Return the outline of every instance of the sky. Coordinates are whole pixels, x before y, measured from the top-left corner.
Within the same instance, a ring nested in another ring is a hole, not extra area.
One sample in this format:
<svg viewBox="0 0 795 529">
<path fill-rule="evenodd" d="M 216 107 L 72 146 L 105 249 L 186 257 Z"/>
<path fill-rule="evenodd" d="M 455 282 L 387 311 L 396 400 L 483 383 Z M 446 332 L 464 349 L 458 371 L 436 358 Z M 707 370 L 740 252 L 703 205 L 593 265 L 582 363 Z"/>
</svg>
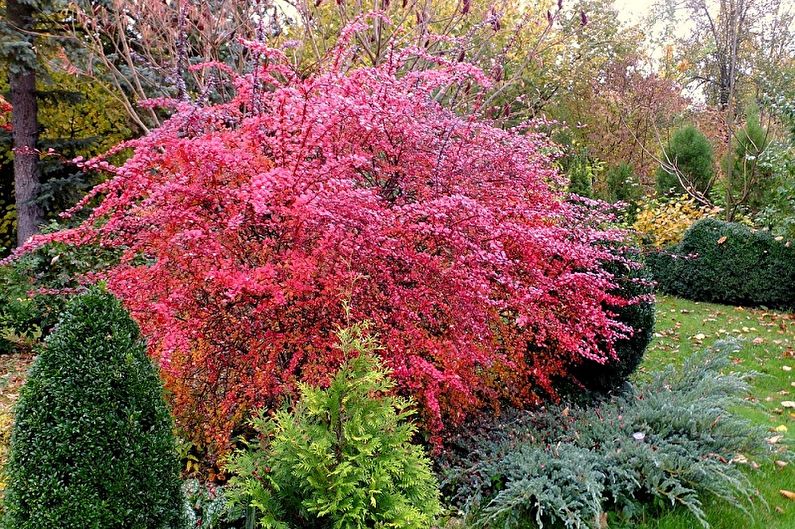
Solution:
<svg viewBox="0 0 795 529">
<path fill-rule="evenodd" d="M 619 17 L 623 22 L 632 23 L 637 23 L 648 14 L 650 6 L 657 0 L 615 0 L 615 4 L 619 11 Z"/>
</svg>

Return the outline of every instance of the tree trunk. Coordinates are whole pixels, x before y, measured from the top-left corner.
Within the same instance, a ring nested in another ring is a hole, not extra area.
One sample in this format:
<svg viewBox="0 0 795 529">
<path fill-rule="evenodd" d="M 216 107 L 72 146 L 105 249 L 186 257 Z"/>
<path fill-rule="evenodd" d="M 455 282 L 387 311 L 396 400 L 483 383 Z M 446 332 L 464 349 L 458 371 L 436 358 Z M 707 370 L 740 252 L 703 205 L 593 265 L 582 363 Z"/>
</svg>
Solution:
<svg viewBox="0 0 795 529">
<path fill-rule="evenodd" d="M 8 79 L 10 90 L 10 102 L 12 106 L 12 130 L 14 149 L 14 157 L 15 199 L 17 215 L 17 241 L 20 246 L 32 235 L 36 233 L 43 219 L 43 211 L 35 201 L 39 194 L 40 186 L 39 156 L 36 147 L 38 135 L 36 88 L 36 75 L 33 65 L 23 59 L 9 63 Z M 11 27 L 22 31 L 31 29 L 34 12 L 33 7 L 18 0 L 7 0 L 7 21 Z"/>
</svg>

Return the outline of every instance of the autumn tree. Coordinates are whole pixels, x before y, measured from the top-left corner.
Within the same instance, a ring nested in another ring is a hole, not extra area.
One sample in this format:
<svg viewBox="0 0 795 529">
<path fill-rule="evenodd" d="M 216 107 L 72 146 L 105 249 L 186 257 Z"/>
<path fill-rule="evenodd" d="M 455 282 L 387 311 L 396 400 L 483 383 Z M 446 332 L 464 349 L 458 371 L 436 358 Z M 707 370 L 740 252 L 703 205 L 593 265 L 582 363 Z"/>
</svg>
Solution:
<svg viewBox="0 0 795 529">
<path fill-rule="evenodd" d="M 738 106 L 745 98 L 756 97 L 763 88 L 790 59 L 795 47 L 795 6 L 786 0 L 689 0 L 679 3 L 664 0 L 660 5 L 667 6 L 671 16 L 689 20 L 694 30 L 685 36 L 677 38 L 679 65 L 691 87 L 705 95 L 708 103 L 715 105 L 721 114 L 720 142 L 730 151 L 734 145 L 744 142 L 740 128 Z M 740 206 L 746 202 L 750 194 L 740 190 L 749 188 L 746 182 L 748 175 L 734 163 L 725 163 L 722 174 L 726 220 L 732 220 Z"/>
<path fill-rule="evenodd" d="M 610 166 L 616 167 L 624 163 L 632 165 L 640 180 L 648 188 L 653 187 L 655 171 L 659 164 L 660 143 L 670 132 L 687 108 L 688 100 L 681 94 L 681 85 L 652 72 L 648 72 L 644 60 L 640 56 L 630 57 L 613 62 L 605 68 L 603 75 L 591 81 L 589 104 L 589 111 L 582 114 L 589 147 L 592 153 Z"/>
</svg>

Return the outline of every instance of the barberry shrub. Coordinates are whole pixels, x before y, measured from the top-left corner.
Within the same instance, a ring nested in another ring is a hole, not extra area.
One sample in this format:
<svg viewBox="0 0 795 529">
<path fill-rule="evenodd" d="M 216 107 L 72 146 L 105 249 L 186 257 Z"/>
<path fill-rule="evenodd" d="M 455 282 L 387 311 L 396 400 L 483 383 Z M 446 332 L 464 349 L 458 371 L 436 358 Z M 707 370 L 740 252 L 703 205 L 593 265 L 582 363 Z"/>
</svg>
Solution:
<svg viewBox="0 0 795 529">
<path fill-rule="evenodd" d="M 569 378 L 572 367 L 588 359 L 602 362 L 613 355 L 613 344 L 629 330 L 614 318 L 612 308 L 625 304 L 603 264 L 617 258 L 602 242 L 621 243 L 623 232 L 577 223 L 578 208 L 549 186 L 564 183 L 553 167 L 548 139 L 532 131 L 506 129 L 446 110 L 440 93 L 452 85 L 472 88 L 489 82 L 482 72 L 465 63 L 450 64 L 416 50 L 397 50 L 380 66 L 347 71 L 344 47 L 314 76 L 292 72 L 281 53 L 254 44 L 254 52 L 269 59 L 249 75 L 237 78 L 238 95 L 230 101 L 206 106 L 177 102 L 173 118 L 147 136 L 118 147 L 135 151 L 121 168 L 99 158 L 81 165 L 112 173 L 85 201 L 105 197 L 80 227 L 35 239 L 29 248 L 55 241 L 121 249 L 121 259 L 103 277 L 139 323 L 169 389 L 179 426 L 198 444 L 210 445 L 214 453 L 229 447 L 230 435 L 254 408 L 276 408 L 298 383 L 325 384 L 343 361 L 333 332 L 350 318 L 371 321 L 385 348 L 378 352 L 403 395 L 415 398 L 423 424 L 437 442 L 444 428 L 503 398 L 522 406 L 555 395 L 554 380 Z M 417 59 L 439 67 L 402 74 L 404 64 Z"/>
<path fill-rule="evenodd" d="M 398 527 L 406 529 L 429 528 L 440 509 L 438 486 L 429 460 L 420 446 L 411 443 L 417 429 L 410 421 L 412 413 L 409 400 L 391 395 L 394 385 L 373 353 L 377 347 L 373 338 L 365 334 L 361 325 L 355 325 L 339 332 L 340 351 L 348 359 L 334 376 L 328 388 L 320 389 L 300 384 L 300 397 L 293 410 L 282 409 L 271 420 L 264 414 L 252 422 L 259 435 L 250 448 L 235 454 L 227 467 L 234 475 L 227 490 L 231 503 L 255 507 L 260 527 L 270 529 L 284 529 L 294 527 L 350 529 L 365 527 Z"/>
<path fill-rule="evenodd" d="M 171 419 L 162 394 L 162 387 L 138 330 L 119 302 L 107 293 L 95 288 L 70 302 L 60 323 L 41 348 L 17 403 L 7 475 L 4 528 L 10 529 L 83 529 L 88 527 L 107 529 L 171 529 L 182 526 L 184 513 Z"/>
</svg>

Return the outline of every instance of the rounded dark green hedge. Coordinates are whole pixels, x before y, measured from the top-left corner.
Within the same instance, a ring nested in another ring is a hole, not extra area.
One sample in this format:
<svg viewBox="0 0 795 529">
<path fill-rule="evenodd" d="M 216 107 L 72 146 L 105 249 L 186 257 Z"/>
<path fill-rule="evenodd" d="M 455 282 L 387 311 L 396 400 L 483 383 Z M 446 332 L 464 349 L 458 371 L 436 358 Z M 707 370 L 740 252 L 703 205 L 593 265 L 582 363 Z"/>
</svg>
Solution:
<svg viewBox="0 0 795 529">
<path fill-rule="evenodd" d="M 634 329 L 630 336 L 616 342 L 615 347 L 616 357 L 603 364 L 589 361 L 580 366 L 575 375 L 577 380 L 590 390 L 602 392 L 620 389 L 640 364 L 646 349 L 652 338 L 655 321 L 655 311 L 652 299 L 653 285 L 650 272 L 643 266 L 639 266 L 640 257 L 638 250 L 631 250 L 624 256 L 629 263 L 613 262 L 607 268 L 614 276 L 620 296 L 626 299 L 638 299 L 638 302 L 614 310 L 618 320 Z"/>
<path fill-rule="evenodd" d="M 795 308 L 795 245 L 782 240 L 776 240 L 769 232 L 752 230 L 741 224 L 725 222 L 713 219 L 704 219 L 690 227 L 679 244 L 669 249 L 650 253 L 646 259 L 660 291 L 688 299 L 736 305 L 761 306 L 788 309 Z"/>
<path fill-rule="evenodd" d="M 5 499 L 4 529 L 174 529 L 182 526 L 184 514 L 172 422 L 164 400 L 157 372 L 147 356 L 138 328 L 115 298 L 99 289 L 94 289 L 70 301 L 61 320 L 41 348 L 17 404 L 8 467 L 8 487 Z"/>
</svg>

